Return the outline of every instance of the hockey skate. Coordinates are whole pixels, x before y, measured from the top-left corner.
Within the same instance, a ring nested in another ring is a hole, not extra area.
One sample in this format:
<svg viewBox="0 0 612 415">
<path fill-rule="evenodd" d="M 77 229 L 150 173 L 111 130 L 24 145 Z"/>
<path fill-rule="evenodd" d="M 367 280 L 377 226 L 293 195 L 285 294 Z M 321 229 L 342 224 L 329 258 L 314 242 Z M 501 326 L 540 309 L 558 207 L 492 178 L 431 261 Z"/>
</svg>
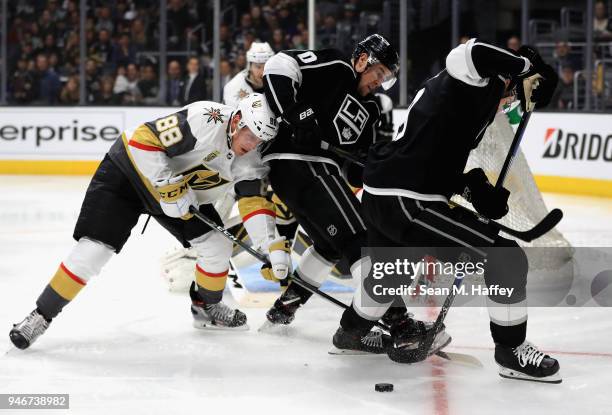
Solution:
<svg viewBox="0 0 612 415">
<path fill-rule="evenodd" d="M 297 309 L 303 304 L 304 300 L 302 296 L 298 291 L 295 284 L 290 284 L 280 297 L 276 300 L 271 308 L 267 311 L 266 316 L 268 322 L 267 326 L 280 325 L 289 325 L 294 320 Z"/>
<path fill-rule="evenodd" d="M 192 283 L 190 290 L 190 296 L 192 300 L 191 311 L 194 319 L 193 326 L 198 329 L 237 330 L 248 330 L 247 317 L 244 313 L 237 309 L 232 309 L 221 301 L 214 304 L 206 304 L 199 296 L 195 288 L 195 283 Z"/>
<path fill-rule="evenodd" d="M 338 355 L 353 355 L 376 354 L 381 354 L 386 353 L 388 348 L 392 345 L 391 337 L 379 330 L 373 330 L 368 332 L 364 335 L 360 330 L 346 330 L 341 327 L 336 332 L 332 339 L 334 347 L 329 352 L 329 354 Z"/>
<path fill-rule="evenodd" d="M 504 378 L 515 379 L 548 383 L 561 383 L 562 379 L 559 372 L 560 368 L 558 361 L 546 354 L 540 351 L 531 343 L 526 341 L 522 344 L 514 348 L 502 346 L 496 343 L 495 354 L 495 359 L 499 367 L 499 375 Z"/>
<path fill-rule="evenodd" d="M 50 324 L 50 320 L 46 320 L 36 309 L 31 312 L 24 320 L 17 324 L 14 324 L 12 329 L 9 334 L 10 339 L 15 346 L 20 349 L 26 349 L 41 335 L 46 331 Z"/>
<path fill-rule="evenodd" d="M 393 345 L 387 349 L 387 353 L 390 359 L 399 363 L 415 363 L 423 359 L 419 355 L 418 350 L 419 346 L 433 327 L 433 322 L 425 322 L 413 319 L 412 313 L 405 313 L 404 317 L 400 319 L 396 319 L 391 328 L 391 337 L 393 341 Z M 445 331 L 445 326 L 442 325 L 427 353 L 428 357 L 438 352 L 449 344 L 452 339 Z"/>
</svg>

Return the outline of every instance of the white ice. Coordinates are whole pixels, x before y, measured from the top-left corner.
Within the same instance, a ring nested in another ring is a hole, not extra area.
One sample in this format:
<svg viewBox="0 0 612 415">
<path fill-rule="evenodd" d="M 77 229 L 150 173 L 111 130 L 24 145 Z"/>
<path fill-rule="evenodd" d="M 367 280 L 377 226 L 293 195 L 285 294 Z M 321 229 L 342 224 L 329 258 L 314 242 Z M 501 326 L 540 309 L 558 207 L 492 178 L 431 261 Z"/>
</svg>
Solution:
<svg viewBox="0 0 612 415">
<path fill-rule="evenodd" d="M 3 176 L 0 200 L 0 330 L 5 330 L 0 341 L 0 393 L 70 393 L 70 412 L 74 414 L 355 414 L 612 414 L 611 374 L 612 370 L 612 310 L 605 308 L 537 308 L 530 311 L 528 338 L 560 360 L 563 382 L 560 386 L 502 379 L 496 373 L 486 309 L 452 309 L 446 322 L 453 339 L 449 351 L 473 354 L 485 364 L 483 369 L 466 368 L 435 358 L 411 366 L 393 363 L 385 356 L 334 356 L 327 354 L 341 311 L 317 298 L 300 310 L 295 322 L 283 336 L 258 333 L 266 308 L 245 308 L 252 330 L 245 332 L 214 332 L 193 330 L 187 295 L 170 294 L 159 275 L 159 257 L 175 242 L 152 220 L 144 236 L 140 236 L 144 216 L 121 254 L 112 259 L 104 271 L 70 304 L 32 348 L 25 351 L 14 349 L 8 339 L 8 330 L 34 308 L 33 303 L 73 244 L 71 234 L 88 181 L 87 177 Z M 559 228 L 576 245 L 612 246 L 612 199 L 545 195 L 548 206 L 564 208 L 565 218 Z M 374 383 L 391 382 L 396 386 L 393 393 L 374 392 Z M 342 294 L 341 299 L 348 303 L 351 297 Z"/>
</svg>

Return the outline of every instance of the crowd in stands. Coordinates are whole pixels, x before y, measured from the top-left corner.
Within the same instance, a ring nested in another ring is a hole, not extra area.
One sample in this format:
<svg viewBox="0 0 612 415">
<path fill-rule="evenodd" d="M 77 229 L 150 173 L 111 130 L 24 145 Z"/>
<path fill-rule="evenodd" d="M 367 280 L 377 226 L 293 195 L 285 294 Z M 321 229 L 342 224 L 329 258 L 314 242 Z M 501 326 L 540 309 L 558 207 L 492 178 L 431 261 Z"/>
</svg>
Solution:
<svg viewBox="0 0 612 415">
<path fill-rule="evenodd" d="M 211 1 L 189 0 L 167 0 L 167 62 L 165 94 L 161 94 L 159 66 L 159 2 L 155 0 L 87 0 L 88 7 L 85 22 L 85 89 L 86 105 L 184 105 L 193 101 L 212 98 L 213 13 Z M 15 105 L 77 105 L 80 101 L 80 0 L 13 0 L 8 3 L 8 102 Z M 247 66 L 246 53 L 253 41 L 268 41 L 274 51 L 306 48 L 308 36 L 307 21 L 307 0 L 222 0 L 224 12 L 219 30 L 221 59 L 219 63 L 222 87 L 237 73 Z M 316 22 L 317 47 L 336 47 L 349 51 L 364 33 L 359 33 L 359 16 L 364 10 L 380 14 L 382 2 L 373 0 L 317 1 Z M 585 68 L 585 57 L 566 39 L 559 39 L 548 60 L 557 70 L 560 76 L 559 88 L 552 105 L 559 109 L 571 109 L 574 103 L 574 77 L 576 72 Z M 603 0 L 595 2 L 594 33 L 596 42 L 612 42 L 612 19 L 608 18 L 609 5 Z M 596 69 L 598 80 L 594 82 L 595 95 L 601 94 L 606 86 L 607 79 Z M 516 50 L 521 46 L 521 38 L 512 35 L 507 42 L 506 47 Z"/>
<path fill-rule="evenodd" d="M 159 1 L 137 0 L 88 0 L 85 27 L 86 50 L 85 55 L 86 103 L 90 105 L 181 105 L 198 100 L 212 98 L 212 2 L 193 0 L 167 0 L 167 82 L 165 96 L 161 96 L 159 76 Z M 80 29 L 79 0 L 17 0 L 9 2 L 8 63 L 8 98 L 10 104 L 59 105 L 77 105 L 80 97 Z M 293 48 L 306 49 L 308 34 L 306 22 L 307 0 L 229 0 L 221 3 L 232 13 L 225 13 L 220 27 L 221 53 L 220 62 L 222 85 L 246 67 L 246 52 L 253 41 L 268 41 L 275 51 Z M 352 42 L 355 35 L 357 9 L 364 0 L 327 2 L 327 14 L 317 13 L 319 46 L 335 45 L 339 32 Z"/>
</svg>

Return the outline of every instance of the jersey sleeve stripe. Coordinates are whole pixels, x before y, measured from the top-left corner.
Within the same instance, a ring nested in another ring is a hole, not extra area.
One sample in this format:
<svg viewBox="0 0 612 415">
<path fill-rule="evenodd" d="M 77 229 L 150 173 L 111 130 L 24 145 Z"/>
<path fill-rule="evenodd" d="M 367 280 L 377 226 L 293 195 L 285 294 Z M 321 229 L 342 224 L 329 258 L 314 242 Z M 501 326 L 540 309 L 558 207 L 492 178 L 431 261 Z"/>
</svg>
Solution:
<svg viewBox="0 0 612 415">
<path fill-rule="evenodd" d="M 128 145 L 129 145 L 136 148 L 147 151 L 156 151 L 163 152 L 166 151 L 162 148 L 157 147 L 140 143 L 134 140 L 129 140 Z"/>
</svg>

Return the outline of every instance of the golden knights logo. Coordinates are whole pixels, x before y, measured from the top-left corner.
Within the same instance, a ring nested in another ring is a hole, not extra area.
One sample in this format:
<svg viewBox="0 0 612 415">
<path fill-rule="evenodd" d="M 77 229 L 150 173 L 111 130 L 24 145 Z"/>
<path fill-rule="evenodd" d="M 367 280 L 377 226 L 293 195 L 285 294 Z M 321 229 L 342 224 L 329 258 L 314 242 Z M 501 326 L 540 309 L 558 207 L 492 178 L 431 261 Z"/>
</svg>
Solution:
<svg viewBox="0 0 612 415">
<path fill-rule="evenodd" d="M 217 122 L 222 123 L 223 123 L 223 116 L 220 109 L 211 107 L 204 114 L 205 117 L 208 117 L 207 122 L 208 123 L 213 122 L 216 124 Z"/>
<path fill-rule="evenodd" d="M 187 178 L 187 182 L 192 189 L 197 190 L 205 190 L 220 186 L 229 182 L 219 175 L 219 172 L 208 169 L 205 165 L 202 164 L 186 171 L 181 173 L 181 174 Z"/>
<path fill-rule="evenodd" d="M 350 95 L 347 94 L 338 112 L 334 118 L 333 122 L 337 132 L 338 139 L 340 144 L 351 144 L 357 141 L 364 129 L 369 118 L 369 114 L 359 101 Z"/>
</svg>

